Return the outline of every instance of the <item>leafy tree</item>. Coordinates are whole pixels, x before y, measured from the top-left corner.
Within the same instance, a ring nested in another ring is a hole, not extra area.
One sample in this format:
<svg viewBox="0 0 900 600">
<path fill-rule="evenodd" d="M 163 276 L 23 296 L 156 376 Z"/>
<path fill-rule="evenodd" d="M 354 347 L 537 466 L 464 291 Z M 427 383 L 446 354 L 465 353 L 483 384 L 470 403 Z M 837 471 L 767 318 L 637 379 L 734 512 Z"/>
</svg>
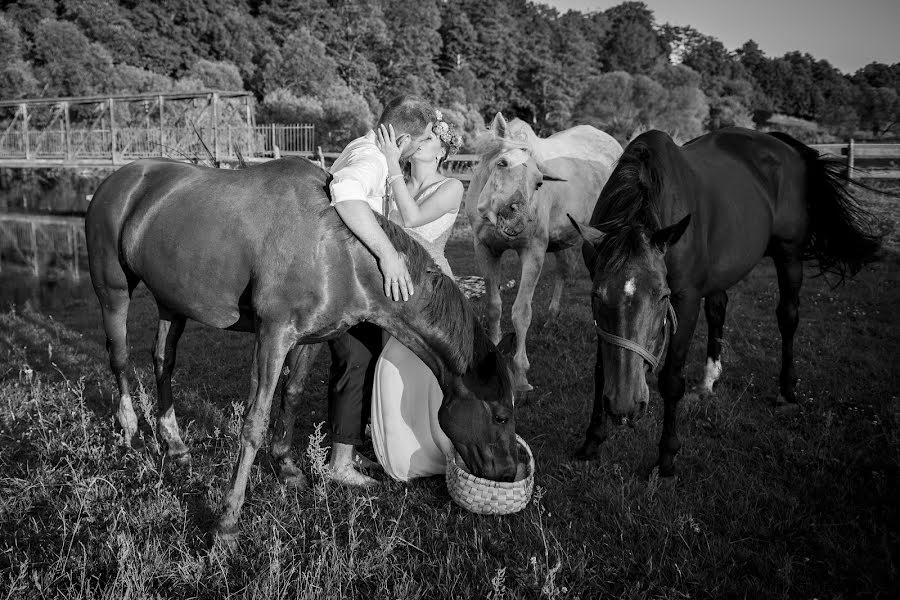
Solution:
<svg viewBox="0 0 900 600">
<path fill-rule="evenodd" d="M 126 64 L 115 65 L 107 92 L 119 94 L 131 94 L 161 92 L 172 89 L 174 83 L 170 78 L 139 67 Z"/>
<path fill-rule="evenodd" d="M 38 83 L 32 72 L 31 66 L 23 60 L 23 45 L 22 38 L 16 23 L 0 14 L 0 98 L 9 99 L 25 98 L 34 94 L 38 88 Z"/>
<path fill-rule="evenodd" d="M 402 93 L 414 94 L 426 97 L 435 97 L 441 87 L 436 63 L 442 50 L 442 41 L 439 33 L 440 23 L 440 9 L 436 0 L 419 0 L 413 3 L 406 0 L 385 0 L 385 21 L 392 24 L 390 31 L 391 38 L 386 52 L 382 53 L 378 61 L 381 80 L 378 90 L 380 97 L 386 99 Z"/>
<path fill-rule="evenodd" d="M 306 28 L 301 28 L 296 32 L 289 36 L 280 50 L 276 50 L 263 71 L 263 89 L 267 91 L 278 89 L 286 89 L 296 96 L 321 96 L 334 85 L 341 81 L 338 71 L 338 62 L 329 56 L 325 44 L 317 38 Z"/>
<path fill-rule="evenodd" d="M 227 61 L 211 61 L 204 59 L 200 59 L 191 68 L 188 75 L 197 79 L 201 82 L 205 88 L 216 90 L 243 90 L 243 84 L 241 76 L 237 66 Z"/>
<path fill-rule="evenodd" d="M 133 24 L 131 15 L 116 2 L 105 0 L 61 0 L 62 19 L 75 23 L 91 41 L 103 45 L 109 52 L 114 62 L 135 65 L 143 63 L 143 59 L 138 50 L 141 44 L 140 35 Z"/>
<path fill-rule="evenodd" d="M 7 17 L 16 22 L 25 34 L 28 41 L 28 47 L 24 48 L 27 53 L 30 48 L 30 40 L 34 40 L 41 22 L 47 19 L 55 19 L 57 15 L 57 2 L 53 0 L 17 0 L 4 6 Z M 25 58 L 32 58 L 28 54 Z"/>
<path fill-rule="evenodd" d="M 286 123 L 300 122 L 305 123 L 318 123 L 324 119 L 324 109 L 321 102 L 316 98 L 305 96 L 298 97 L 288 89 L 280 88 L 272 91 L 265 96 L 261 104 L 259 118 L 263 122 Z"/>
<path fill-rule="evenodd" d="M 668 48 L 664 39 L 657 35 L 653 13 L 643 2 L 633 2 L 629 1 L 613 7 L 603 13 L 609 28 L 602 43 L 600 56 L 604 71 L 623 71 L 636 74 L 645 74 L 667 62 Z"/>
<path fill-rule="evenodd" d="M 47 19 L 38 24 L 34 45 L 35 69 L 38 77 L 43 83 L 49 95 L 60 96 L 79 96 L 105 92 L 108 88 L 109 77 L 113 70 L 111 56 L 103 46 L 91 42 L 74 23 L 58 21 L 54 19 Z"/>
</svg>

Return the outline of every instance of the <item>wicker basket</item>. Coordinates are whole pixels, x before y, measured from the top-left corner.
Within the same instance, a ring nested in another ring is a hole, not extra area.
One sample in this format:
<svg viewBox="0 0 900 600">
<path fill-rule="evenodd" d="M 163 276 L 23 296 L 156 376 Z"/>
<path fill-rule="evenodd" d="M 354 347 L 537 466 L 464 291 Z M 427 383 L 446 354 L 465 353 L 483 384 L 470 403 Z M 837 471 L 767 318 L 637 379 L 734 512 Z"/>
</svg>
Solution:
<svg viewBox="0 0 900 600">
<path fill-rule="evenodd" d="M 500 482 L 476 477 L 468 471 L 463 460 L 455 449 L 448 456 L 446 483 L 450 495 L 457 504 L 474 513 L 481 514 L 509 514 L 522 510 L 529 502 L 533 492 L 535 465 L 533 454 L 525 441 L 517 435 L 517 443 L 526 453 L 528 458 L 526 475 L 522 480 L 511 482 Z"/>
</svg>

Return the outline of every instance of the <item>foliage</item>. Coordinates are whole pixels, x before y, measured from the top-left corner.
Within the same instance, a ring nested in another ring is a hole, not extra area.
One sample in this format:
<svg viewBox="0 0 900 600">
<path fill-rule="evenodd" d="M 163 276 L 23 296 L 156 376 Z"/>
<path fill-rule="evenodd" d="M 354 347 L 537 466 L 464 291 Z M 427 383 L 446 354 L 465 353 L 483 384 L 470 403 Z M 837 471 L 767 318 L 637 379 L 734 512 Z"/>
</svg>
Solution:
<svg viewBox="0 0 900 600">
<path fill-rule="evenodd" d="M 876 137 L 895 132 L 900 110 L 900 65 L 870 64 L 853 75 L 843 74 L 828 63 L 800 50 L 769 58 L 752 39 L 731 51 L 719 40 L 692 27 L 657 23 L 653 12 L 644 2 L 628 1 L 603 11 L 562 13 L 532 0 L 418 0 L 214 0 L 141 2 L 137 0 L 11 0 L 0 13 L 0 98 L 123 92 L 189 90 L 193 86 L 251 90 L 261 102 L 279 90 L 287 91 L 320 117 L 320 126 L 336 121 L 337 115 L 365 115 L 353 123 L 337 124 L 344 132 L 357 131 L 368 115 L 378 115 L 385 100 L 401 92 L 422 95 L 438 104 L 474 107 L 485 120 L 498 111 L 527 121 L 542 136 L 579 123 L 580 115 L 597 123 L 615 121 L 619 138 L 646 126 L 667 127 L 679 133 L 735 125 L 763 125 L 775 113 L 816 121 L 832 136 L 858 135 L 859 128 Z M 592 88 L 612 73 L 626 73 L 638 104 L 590 98 Z M 669 90 L 667 100 L 651 81 L 666 87 L 658 75 L 673 65 L 684 65 L 700 76 L 695 83 Z M 655 102 L 680 107 L 670 118 L 650 106 Z M 326 147 L 346 136 L 319 129 Z M 613 105 L 622 110 L 618 116 L 598 118 Z M 276 113 L 261 104 L 260 119 L 264 121 Z M 589 103 L 608 105 L 586 110 Z"/>
</svg>

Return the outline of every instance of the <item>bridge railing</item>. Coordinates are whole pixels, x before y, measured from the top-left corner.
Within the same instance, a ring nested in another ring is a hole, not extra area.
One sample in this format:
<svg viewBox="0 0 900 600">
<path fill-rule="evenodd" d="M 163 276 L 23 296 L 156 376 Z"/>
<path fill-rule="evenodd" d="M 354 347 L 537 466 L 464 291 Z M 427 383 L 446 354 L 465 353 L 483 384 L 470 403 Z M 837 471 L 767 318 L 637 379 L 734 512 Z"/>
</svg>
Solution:
<svg viewBox="0 0 900 600">
<path fill-rule="evenodd" d="M 244 157 L 269 157 L 277 154 L 312 154 L 315 149 L 315 129 L 313 125 L 301 124 L 271 124 L 248 127 L 225 125 L 217 127 L 186 128 L 182 127 L 145 128 L 137 127 L 56 130 L 8 131 L 0 134 L 0 159 L 74 162 L 85 159 L 121 164 L 141 157 L 168 156 L 175 158 L 207 157 L 205 146 L 216 158 L 235 157 L 237 148 Z"/>
</svg>

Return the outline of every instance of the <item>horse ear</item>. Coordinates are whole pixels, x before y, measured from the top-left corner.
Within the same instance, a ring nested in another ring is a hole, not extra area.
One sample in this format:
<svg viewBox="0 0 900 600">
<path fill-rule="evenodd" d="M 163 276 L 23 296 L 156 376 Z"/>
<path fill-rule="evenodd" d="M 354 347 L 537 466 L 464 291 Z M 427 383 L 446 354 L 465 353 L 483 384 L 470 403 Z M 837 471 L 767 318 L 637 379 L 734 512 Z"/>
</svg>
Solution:
<svg viewBox="0 0 900 600">
<path fill-rule="evenodd" d="M 494 136 L 498 138 L 506 138 L 508 129 L 506 120 L 504 118 L 501 112 L 497 112 L 492 122 L 491 127 L 492 132 Z"/>
<path fill-rule="evenodd" d="M 498 351 L 492 350 L 485 354 L 476 366 L 476 371 L 478 379 L 484 382 L 489 381 L 492 377 L 496 376 L 500 368 L 500 355 Z"/>
<path fill-rule="evenodd" d="M 604 238 L 606 234 L 599 230 L 588 225 L 578 223 L 571 215 L 567 213 L 567 216 L 580 236 L 592 247 L 594 247 L 600 243 Z"/>
<path fill-rule="evenodd" d="M 685 231 L 691 219 L 691 215 L 689 212 L 683 219 L 671 226 L 661 229 L 652 235 L 650 242 L 657 247 L 660 251 L 664 252 L 678 241 Z"/>
<path fill-rule="evenodd" d="M 567 179 L 556 174 L 553 169 L 548 167 L 541 163 L 537 163 L 538 170 L 542 173 L 542 182 L 551 181 L 567 181 Z"/>
</svg>

